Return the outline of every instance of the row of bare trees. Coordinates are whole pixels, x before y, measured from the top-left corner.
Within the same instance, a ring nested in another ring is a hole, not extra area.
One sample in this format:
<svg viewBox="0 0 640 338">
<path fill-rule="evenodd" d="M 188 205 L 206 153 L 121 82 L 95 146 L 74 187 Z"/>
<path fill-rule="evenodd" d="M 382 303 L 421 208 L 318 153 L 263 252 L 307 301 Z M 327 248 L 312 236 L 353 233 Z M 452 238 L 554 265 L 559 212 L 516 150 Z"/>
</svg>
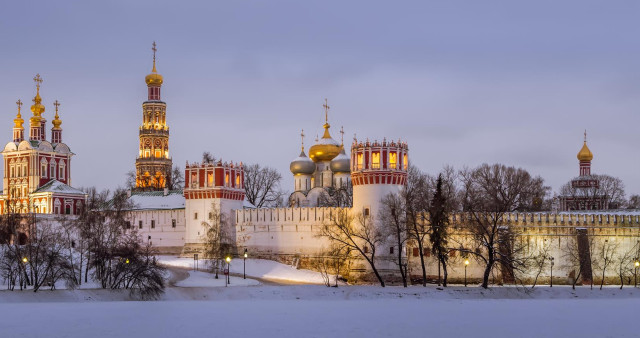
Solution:
<svg viewBox="0 0 640 338">
<path fill-rule="evenodd" d="M 156 298 L 164 292 L 164 269 L 157 264 L 150 247 L 145 245 L 127 220 L 127 212 L 133 208 L 125 190 L 98 192 L 94 189 L 86 189 L 87 199 L 85 207 L 79 215 L 60 215 L 54 218 L 28 214 L 10 213 L 3 215 L 0 227 L 2 231 L 14 235 L 0 244 L 0 270 L 9 290 L 13 290 L 18 285 L 20 289 L 29 288 L 36 292 L 44 286 L 54 289 L 57 282 L 64 281 L 69 289 L 91 281 L 97 282 L 102 288 L 117 289 L 127 289 L 133 295 L 143 299 Z M 21 233 L 27 238 L 23 241 L 17 240 Z"/>
</svg>

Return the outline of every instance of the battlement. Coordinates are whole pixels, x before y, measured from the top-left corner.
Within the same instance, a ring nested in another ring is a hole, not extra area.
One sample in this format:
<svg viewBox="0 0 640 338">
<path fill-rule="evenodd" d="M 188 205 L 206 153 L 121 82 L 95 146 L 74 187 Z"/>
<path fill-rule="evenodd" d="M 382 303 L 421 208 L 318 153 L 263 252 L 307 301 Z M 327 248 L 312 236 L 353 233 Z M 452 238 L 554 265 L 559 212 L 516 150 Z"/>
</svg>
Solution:
<svg viewBox="0 0 640 338">
<path fill-rule="evenodd" d="M 409 165 L 408 154 L 408 146 L 406 142 L 398 141 L 387 142 L 384 138 L 382 142 L 376 141 L 371 142 L 367 140 L 364 142 L 355 139 L 352 145 L 351 152 L 351 179 L 354 186 L 373 184 L 405 185 Z"/>
<path fill-rule="evenodd" d="M 185 185 L 184 194 L 186 199 L 196 199 L 219 198 L 238 200 L 244 200 L 244 168 L 242 163 L 225 162 L 219 161 L 211 163 L 191 163 L 187 162 L 185 166 Z"/>
</svg>

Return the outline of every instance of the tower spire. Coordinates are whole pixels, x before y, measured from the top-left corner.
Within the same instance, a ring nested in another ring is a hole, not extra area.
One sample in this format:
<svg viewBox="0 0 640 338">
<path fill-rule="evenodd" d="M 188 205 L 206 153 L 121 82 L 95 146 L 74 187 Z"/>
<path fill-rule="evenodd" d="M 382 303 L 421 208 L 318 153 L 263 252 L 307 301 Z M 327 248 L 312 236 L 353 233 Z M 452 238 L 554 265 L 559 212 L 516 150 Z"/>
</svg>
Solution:
<svg viewBox="0 0 640 338">
<path fill-rule="evenodd" d="M 55 116 L 53 121 L 52 122 L 53 126 L 52 131 L 52 143 L 56 144 L 57 143 L 62 143 L 61 134 L 62 128 L 61 130 L 60 126 L 63 122 L 59 119 L 59 115 L 58 112 L 60 104 L 58 100 L 56 100 L 53 104 L 55 107 Z"/>
<path fill-rule="evenodd" d="M 156 66 L 156 54 L 157 50 L 156 46 L 156 42 L 155 41 L 152 43 L 153 59 L 153 66 L 152 71 L 153 73 L 157 73 Z"/>
<path fill-rule="evenodd" d="M 39 93 L 40 86 L 43 81 L 40 74 L 36 74 L 36 75 L 33 79 L 36 84 L 37 91 L 36 95 L 33 99 L 34 104 L 31 107 L 31 111 L 33 112 L 33 116 L 30 119 L 30 139 L 39 141 L 43 139 L 43 130 L 42 125 L 43 119 L 41 115 L 45 112 L 45 108 L 42 104 L 42 99 Z"/>
<path fill-rule="evenodd" d="M 15 120 L 14 118 L 13 138 L 13 142 L 20 142 L 24 140 L 24 128 L 23 126 L 24 120 L 21 116 L 21 107 L 23 104 L 21 100 L 20 99 L 16 102 L 18 109 L 18 111 Z"/>
</svg>

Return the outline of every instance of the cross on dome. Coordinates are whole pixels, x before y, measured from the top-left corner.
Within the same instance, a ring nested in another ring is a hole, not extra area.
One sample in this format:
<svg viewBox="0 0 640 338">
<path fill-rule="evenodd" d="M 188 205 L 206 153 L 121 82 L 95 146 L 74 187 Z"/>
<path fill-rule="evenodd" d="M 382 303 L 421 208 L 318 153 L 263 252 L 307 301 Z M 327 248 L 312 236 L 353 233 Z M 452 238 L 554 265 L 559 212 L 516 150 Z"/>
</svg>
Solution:
<svg viewBox="0 0 640 338">
<path fill-rule="evenodd" d="M 329 104 L 328 106 L 328 101 L 326 97 L 325 100 L 325 104 L 324 102 L 323 106 L 325 110 L 325 122 L 328 123 L 328 112 L 330 108 Z"/>
</svg>

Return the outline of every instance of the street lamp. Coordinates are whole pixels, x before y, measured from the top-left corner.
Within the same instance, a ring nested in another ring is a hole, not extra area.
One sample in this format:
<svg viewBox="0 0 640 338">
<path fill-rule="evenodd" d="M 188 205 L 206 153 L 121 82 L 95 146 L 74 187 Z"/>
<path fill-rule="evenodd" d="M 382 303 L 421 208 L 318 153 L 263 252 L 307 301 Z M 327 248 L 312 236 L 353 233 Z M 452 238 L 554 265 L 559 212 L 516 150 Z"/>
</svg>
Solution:
<svg viewBox="0 0 640 338">
<path fill-rule="evenodd" d="M 229 256 L 226 257 L 227 267 L 227 284 L 230 284 L 230 267 L 231 257 Z"/>
<path fill-rule="evenodd" d="M 27 257 L 23 257 L 22 260 L 22 262 L 26 264 L 27 262 L 28 264 L 28 260 Z"/>
<path fill-rule="evenodd" d="M 246 247 L 244 250 L 243 271 L 243 279 L 246 279 L 246 260 L 248 256 L 248 253 Z"/>
<path fill-rule="evenodd" d="M 554 257 L 549 257 L 551 261 L 550 268 L 550 287 L 554 286 L 553 285 L 553 271 L 554 261 Z"/>
<path fill-rule="evenodd" d="M 640 261 L 636 257 L 634 264 L 634 287 L 637 287 L 637 272 L 638 268 L 640 265 Z"/>
<path fill-rule="evenodd" d="M 467 267 L 469 264 L 469 260 L 467 259 L 466 258 L 464 262 L 465 268 L 465 273 L 464 286 L 467 287 Z"/>
</svg>

